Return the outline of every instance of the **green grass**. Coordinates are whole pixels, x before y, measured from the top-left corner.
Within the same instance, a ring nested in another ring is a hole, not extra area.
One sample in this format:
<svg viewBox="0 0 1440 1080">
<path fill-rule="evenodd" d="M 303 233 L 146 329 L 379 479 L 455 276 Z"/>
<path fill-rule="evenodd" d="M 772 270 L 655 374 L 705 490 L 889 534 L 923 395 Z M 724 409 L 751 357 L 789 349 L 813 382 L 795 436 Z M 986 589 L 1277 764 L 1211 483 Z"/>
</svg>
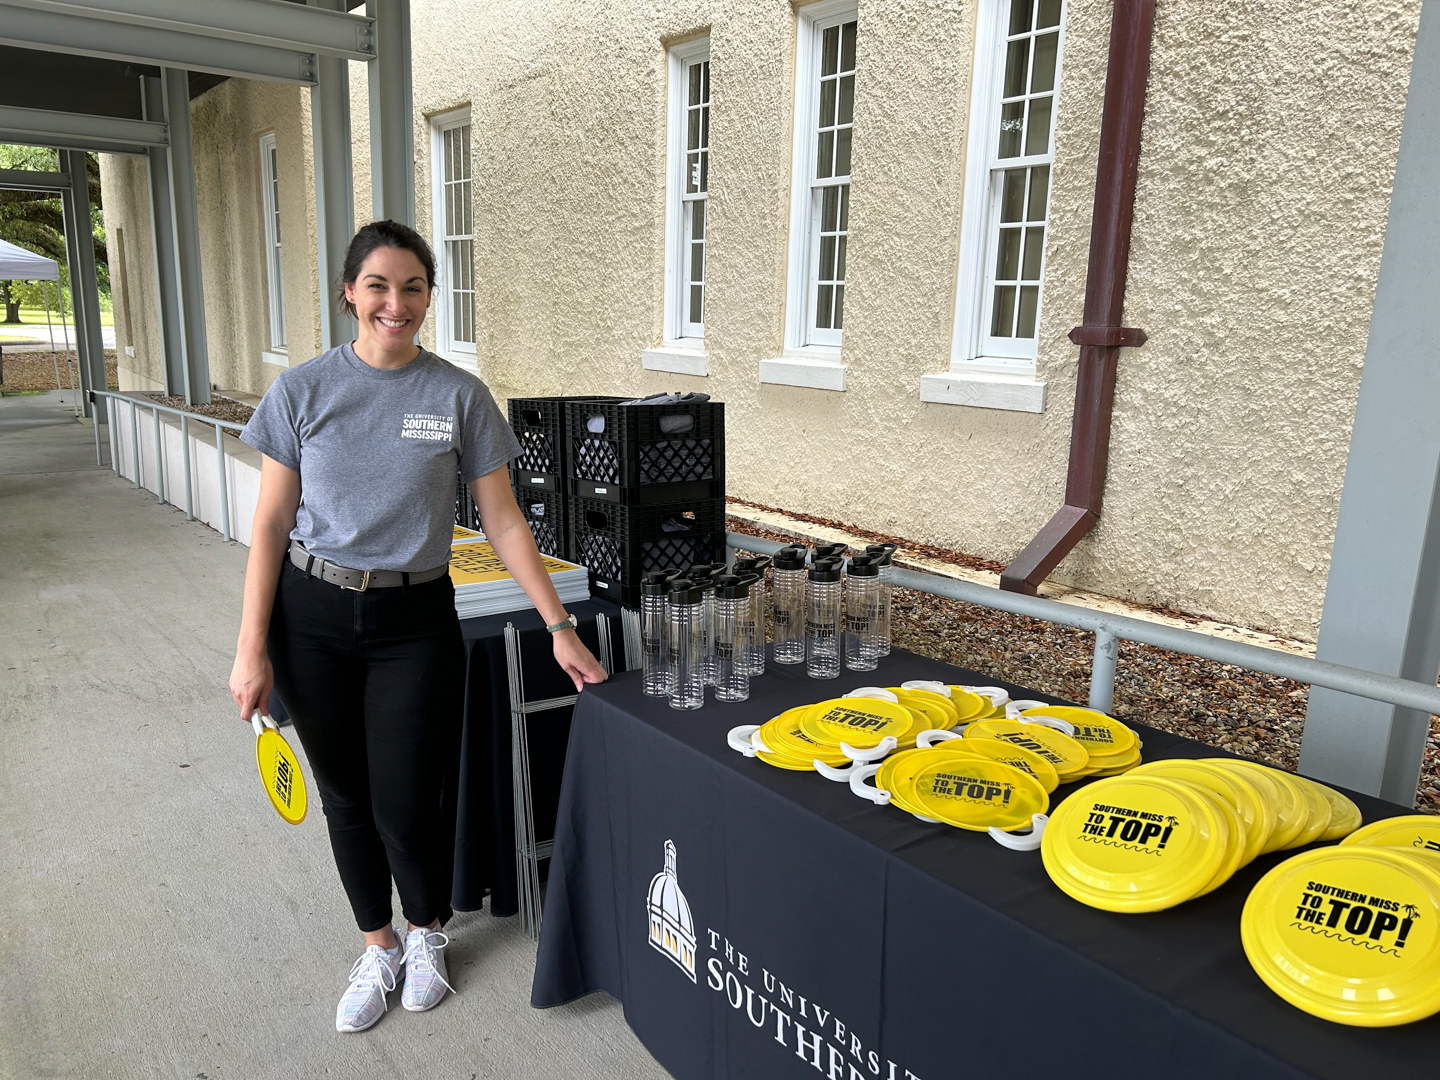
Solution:
<svg viewBox="0 0 1440 1080">
<path fill-rule="evenodd" d="M 38 308 L 22 307 L 20 310 L 21 324 L 44 327 L 46 323 L 46 313 L 43 307 Z M 108 327 L 113 327 L 113 312 L 101 310 L 101 325 Z M 59 326 L 59 318 L 57 310 L 52 307 L 50 315 L 52 325 Z M 73 313 L 69 312 L 67 306 L 67 313 L 70 317 L 69 321 L 73 327 Z M 0 323 L 0 326 L 7 325 L 12 326 L 16 324 Z M 0 312 L 2 318 L 4 312 Z"/>
</svg>

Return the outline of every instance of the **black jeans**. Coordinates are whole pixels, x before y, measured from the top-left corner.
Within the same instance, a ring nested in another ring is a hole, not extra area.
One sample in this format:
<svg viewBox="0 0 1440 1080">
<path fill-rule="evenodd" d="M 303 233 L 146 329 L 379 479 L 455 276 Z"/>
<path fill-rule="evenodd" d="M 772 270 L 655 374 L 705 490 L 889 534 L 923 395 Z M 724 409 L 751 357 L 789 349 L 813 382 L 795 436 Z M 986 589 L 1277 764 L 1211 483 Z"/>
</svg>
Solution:
<svg viewBox="0 0 1440 1080">
<path fill-rule="evenodd" d="M 454 799 L 446 797 L 444 779 L 459 750 L 465 660 L 452 586 L 448 576 L 418 585 L 353 592 L 306 575 L 285 559 L 267 641 L 278 692 L 304 748 L 321 799 L 337 867 L 361 931 L 375 931 L 391 923 L 391 878 L 400 894 L 404 916 L 416 926 L 449 919 L 453 860 L 452 827 L 445 814 L 453 814 Z"/>
</svg>

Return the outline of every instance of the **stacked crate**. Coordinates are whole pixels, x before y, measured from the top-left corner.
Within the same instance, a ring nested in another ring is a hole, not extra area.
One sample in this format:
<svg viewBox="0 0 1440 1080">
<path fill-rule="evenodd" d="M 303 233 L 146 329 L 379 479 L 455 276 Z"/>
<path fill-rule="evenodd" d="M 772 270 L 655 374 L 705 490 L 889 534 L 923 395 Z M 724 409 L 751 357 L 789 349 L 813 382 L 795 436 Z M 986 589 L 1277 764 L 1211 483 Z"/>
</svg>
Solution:
<svg viewBox="0 0 1440 1080">
<path fill-rule="evenodd" d="M 626 400 L 618 397 L 549 397 L 545 398 L 511 398 L 508 403 L 509 420 L 521 447 L 520 456 L 510 464 L 510 479 L 517 503 L 530 526 L 540 552 L 559 558 L 571 559 L 569 541 L 566 440 L 564 434 L 564 408 L 569 401 L 612 402 Z"/>
<path fill-rule="evenodd" d="M 570 559 L 590 568 L 592 592 L 632 606 L 638 605 L 640 580 L 648 571 L 723 560 L 725 548 L 725 464 L 723 403 L 705 401 L 652 405 L 625 405 L 603 400 L 572 400 L 564 403 L 565 463 L 568 473 Z"/>
</svg>

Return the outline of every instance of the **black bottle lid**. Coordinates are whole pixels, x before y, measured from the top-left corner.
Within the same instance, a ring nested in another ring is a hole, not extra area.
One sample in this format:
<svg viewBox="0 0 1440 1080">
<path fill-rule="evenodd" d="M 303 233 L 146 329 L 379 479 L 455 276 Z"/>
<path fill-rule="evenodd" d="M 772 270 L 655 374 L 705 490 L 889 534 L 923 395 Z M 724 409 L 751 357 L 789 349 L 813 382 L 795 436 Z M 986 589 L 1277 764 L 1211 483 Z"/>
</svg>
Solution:
<svg viewBox="0 0 1440 1080">
<path fill-rule="evenodd" d="M 726 574 L 715 577 L 716 599 L 748 599 L 749 591 L 749 584 L 748 580 L 734 574 Z"/>
<path fill-rule="evenodd" d="M 848 551 L 848 545 L 844 543 L 830 543 L 826 544 L 818 545 L 814 548 L 814 560 L 817 561 L 821 559 L 842 556 Z"/>
<path fill-rule="evenodd" d="M 888 543 L 868 545 L 865 552 L 881 565 L 886 566 L 892 565 L 892 556 L 897 549 L 897 545 Z"/>
<path fill-rule="evenodd" d="M 670 591 L 670 582 L 675 579 L 677 572 L 673 570 L 647 572 L 642 580 L 641 587 L 642 595 L 649 596 L 664 595 Z"/>
<path fill-rule="evenodd" d="M 851 557 L 848 572 L 850 576 L 863 578 L 878 577 L 881 564 L 869 555 L 857 555 Z"/>
<path fill-rule="evenodd" d="M 680 578 L 670 581 L 670 600 L 671 604 L 692 605 L 701 603 L 706 590 L 687 578 Z"/>
<path fill-rule="evenodd" d="M 811 564 L 808 575 L 810 581 L 817 583 L 837 583 L 841 581 L 842 569 L 841 561 L 837 558 L 822 558 Z"/>
<path fill-rule="evenodd" d="M 775 570 L 793 571 L 805 569 L 809 548 L 797 545 L 783 548 L 774 555 L 772 564 Z"/>
</svg>

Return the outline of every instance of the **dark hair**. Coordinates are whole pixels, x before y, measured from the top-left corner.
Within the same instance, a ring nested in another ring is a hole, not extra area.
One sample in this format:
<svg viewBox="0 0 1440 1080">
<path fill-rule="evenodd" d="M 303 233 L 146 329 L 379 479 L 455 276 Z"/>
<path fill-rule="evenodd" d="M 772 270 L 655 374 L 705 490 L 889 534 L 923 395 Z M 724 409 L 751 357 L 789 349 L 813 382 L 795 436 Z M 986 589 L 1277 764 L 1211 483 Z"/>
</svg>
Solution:
<svg viewBox="0 0 1440 1080">
<path fill-rule="evenodd" d="M 408 251 L 415 255 L 425 269 L 428 287 L 433 290 L 436 282 L 435 259 L 431 248 L 422 236 L 413 229 L 401 223 L 387 219 L 368 223 L 360 228 L 348 246 L 343 265 L 340 298 L 341 307 L 352 317 L 356 314 L 354 306 L 345 296 L 344 286 L 353 286 L 357 281 L 366 259 L 377 249 L 392 248 Z"/>
</svg>

